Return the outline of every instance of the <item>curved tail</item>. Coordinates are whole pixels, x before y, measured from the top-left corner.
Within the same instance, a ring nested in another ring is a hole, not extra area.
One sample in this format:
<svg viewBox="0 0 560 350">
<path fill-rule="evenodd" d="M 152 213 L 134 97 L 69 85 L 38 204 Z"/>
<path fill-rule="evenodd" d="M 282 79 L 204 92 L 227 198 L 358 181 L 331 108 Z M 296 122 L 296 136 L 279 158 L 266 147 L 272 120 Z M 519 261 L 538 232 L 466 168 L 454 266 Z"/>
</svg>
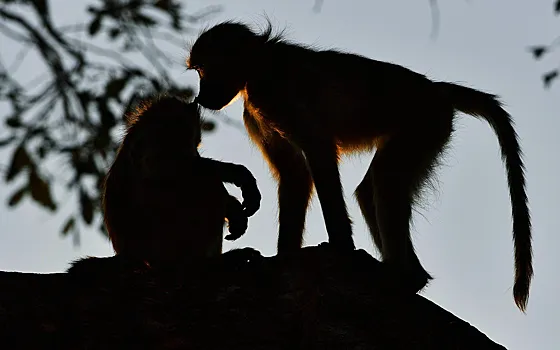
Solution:
<svg viewBox="0 0 560 350">
<path fill-rule="evenodd" d="M 533 275 L 532 260 L 530 213 L 528 207 L 525 187 L 524 166 L 517 133 L 514 129 L 511 117 L 504 109 L 496 96 L 456 84 L 444 82 L 434 82 L 442 92 L 449 97 L 455 109 L 478 118 L 482 118 L 488 122 L 496 134 L 501 149 L 501 153 L 507 172 L 507 176 L 512 207 L 513 227 L 513 236 L 515 251 L 515 280 L 513 290 L 514 300 L 519 309 L 524 313 L 528 302 L 530 283 Z"/>
</svg>

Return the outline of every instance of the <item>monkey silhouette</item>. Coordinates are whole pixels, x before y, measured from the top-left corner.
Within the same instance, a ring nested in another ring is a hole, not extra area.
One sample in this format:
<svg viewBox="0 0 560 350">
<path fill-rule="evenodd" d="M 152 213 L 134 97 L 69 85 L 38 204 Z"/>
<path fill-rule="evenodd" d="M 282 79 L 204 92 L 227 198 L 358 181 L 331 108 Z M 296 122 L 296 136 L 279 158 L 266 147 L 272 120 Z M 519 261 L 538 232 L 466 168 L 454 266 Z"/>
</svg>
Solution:
<svg viewBox="0 0 560 350">
<path fill-rule="evenodd" d="M 245 166 L 222 162 L 199 156 L 198 148 L 201 140 L 201 115 L 197 103 L 188 103 L 175 96 L 163 94 L 141 101 L 134 110 L 126 114 L 126 132 L 114 161 L 106 177 L 103 195 L 104 219 L 115 253 L 152 263 L 174 262 L 183 258 L 210 257 L 221 254 L 222 250 L 224 223 L 228 222 L 230 234 L 224 238 L 231 240 L 241 237 L 247 229 L 248 219 L 259 209 L 261 197 L 254 177 Z M 240 187 L 244 198 L 243 205 L 226 191 L 223 182 L 230 182 Z"/>
<path fill-rule="evenodd" d="M 416 292 L 426 286 L 431 277 L 421 264 L 414 250 L 410 235 L 410 221 L 413 207 L 421 198 L 421 190 L 426 185 L 451 137 L 456 112 L 460 111 L 488 122 L 497 136 L 506 168 L 512 208 L 515 255 L 515 281 L 513 291 L 515 302 L 523 312 L 526 308 L 532 274 L 531 223 L 525 188 L 524 166 L 517 134 L 510 116 L 502 107 L 496 96 L 453 83 L 432 81 L 425 76 L 401 66 L 337 50 L 319 50 L 287 40 L 281 33 L 273 35 L 271 25 L 261 33 L 254 32 L 244 23 L 228 21 L 216 25 L 202 32 L 190 49 L 186 67 L 196 70 L 200 77 L 200 90 L 196 100 L 203 107 L 218 111 L 239 95 L 244 101 L 243 118 L 250 137 L 261 150 L 278 182 L 279 220 L 278 254 L 288 253 L 301 248 L 306 214 L 314 184 L 321 206 L 330 244 L 341 251 L 353 251 L 352 225 L 343 195 L 338 166 L 339 159 L 342 154 L 377 150 L 364 178 L 355 190 L 355 195 L 374 242 L 380 251 L 384 262 L 402 278 L 404 288 Z"/>
</svg>

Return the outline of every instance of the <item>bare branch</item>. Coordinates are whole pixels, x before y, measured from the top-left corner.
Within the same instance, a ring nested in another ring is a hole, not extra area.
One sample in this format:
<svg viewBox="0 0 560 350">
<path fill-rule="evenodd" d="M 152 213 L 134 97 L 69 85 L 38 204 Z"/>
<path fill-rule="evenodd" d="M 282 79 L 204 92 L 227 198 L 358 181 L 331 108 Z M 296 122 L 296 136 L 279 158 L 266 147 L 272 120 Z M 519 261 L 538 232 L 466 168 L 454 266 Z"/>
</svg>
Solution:
<svg viewBox="0 0 560 350">
<path fill-rule="evenodd" d="M 439 8 L 437 0 L 429 0 L 430 7 L 431 11 L 432 21 L 432 27 L 431 31 L 430 36 L 433 40 L 437 38 L 439 31 L 440 21 L 440 17 Z"/>
</svg>

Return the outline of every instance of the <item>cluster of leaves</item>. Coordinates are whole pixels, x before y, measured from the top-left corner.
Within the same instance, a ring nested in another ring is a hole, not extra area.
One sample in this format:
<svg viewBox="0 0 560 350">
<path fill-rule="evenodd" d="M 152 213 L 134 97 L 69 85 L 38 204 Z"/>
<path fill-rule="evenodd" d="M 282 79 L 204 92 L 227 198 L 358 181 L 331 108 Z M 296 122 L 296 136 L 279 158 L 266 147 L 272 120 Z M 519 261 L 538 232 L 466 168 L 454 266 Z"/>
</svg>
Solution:
<svg viewBox="0 0 560 350">
<path fill-rule="evenodd" d="M 560 36 L 553 40 L 550 44 L 546 45 L 535 45 L 530 47 L 529 50 L 532 54 L 535 60 L 540 60 L 546 55 L 552 52 L 557 49 L 560 45 Z M 549 88 L 556 79 L 560 77 L 560 67 L 552 69 L 543 74 L 542 79 L 545 87 Z M 560 0 L 555 0 L 554 5 L 554 13 L 556 16 L 560 16 Z"/>
<path fill-rule="evenodd" d="M 154 93 L 165 91 L 188 94 L 193 92 L 178 83 L 170 72 L 171 67 L 182 64 L 169 59 L 160 47 L 163 42 L 184 52 L 185 42 L 181 38 L 195 28 L 199 22 L 220 9 L 212 6 L 197 14 L 185 14 L 182 0 L 98 0 L 87 7 L 86 23 L 58 26 L 54 23 L 50 0 L 0 0 L 0 41 L 12 40 L 19 48 L 18 52 L 12 52 L 12 63 L 6 65 L 0 53 L 0 103 L 8 114 L 0 115 L 0 121 L 6 126 L 0 128 L 0 148 L 11 152 L 9 163 L 2 167 L 5 182 L 19 183 L 6 203 L 11 207 L 18 206 L 26 196 L 43 207 L 54 212 L 61 207 L 55 191 L 57 185 L 76 199 L 68 202 L 76 208 L 61 227 L 62 234 L 79 238 L 79 224 L 92 225 L 100 211 L 100 191 L 106 171 L 118 147 L 115 131 L 122 121 L 122 114 L 136 98 L 139 92 Z M 30 54 L 35 54 L 35 58 L 44 64 L 45 72 L 37 71 L 37 77 L 25 85 L 17 75 L 21 62 Z M 207 132 L 215 126 L 210 122 L 204 127 Z M 99 229 L 106 234 L 102 224 Z"/>
</svg>

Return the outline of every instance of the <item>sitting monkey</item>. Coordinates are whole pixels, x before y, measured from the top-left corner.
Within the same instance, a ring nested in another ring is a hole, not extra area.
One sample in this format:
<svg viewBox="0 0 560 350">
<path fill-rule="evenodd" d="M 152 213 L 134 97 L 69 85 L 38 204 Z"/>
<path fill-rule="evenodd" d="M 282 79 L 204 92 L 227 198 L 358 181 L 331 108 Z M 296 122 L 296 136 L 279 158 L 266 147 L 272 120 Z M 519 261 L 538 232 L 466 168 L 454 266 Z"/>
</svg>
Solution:
<svg viewBox="0 0 560 350">
<path fill-rule="evenodd" d="M 248 169 L 241 165 L 221 162 L 201 157 L 197 149 L 201 141 L 201 115 L 197 104 L 185 102 L 176 97 L 165 95 L 141 102 L 134 112 L 125 114 L 126 132 L 115 159 L 105 179 L 103 198 L 104 221 L 115 252 L 119 255 L 141 260 L 151 265 L 155 262 L 175 262 L 184 258 L 205 257 L 221 255 L 224 223 L 227 219 L 230 234 L 224 238 L 234 240 L 246 233 L 247 219 L 259 209 L 261 196 L 254 177 Z M 232 183 L 241 188 L 244 199 L 243 205 L 224 188 L 223 181 Z"/>
</svg>

